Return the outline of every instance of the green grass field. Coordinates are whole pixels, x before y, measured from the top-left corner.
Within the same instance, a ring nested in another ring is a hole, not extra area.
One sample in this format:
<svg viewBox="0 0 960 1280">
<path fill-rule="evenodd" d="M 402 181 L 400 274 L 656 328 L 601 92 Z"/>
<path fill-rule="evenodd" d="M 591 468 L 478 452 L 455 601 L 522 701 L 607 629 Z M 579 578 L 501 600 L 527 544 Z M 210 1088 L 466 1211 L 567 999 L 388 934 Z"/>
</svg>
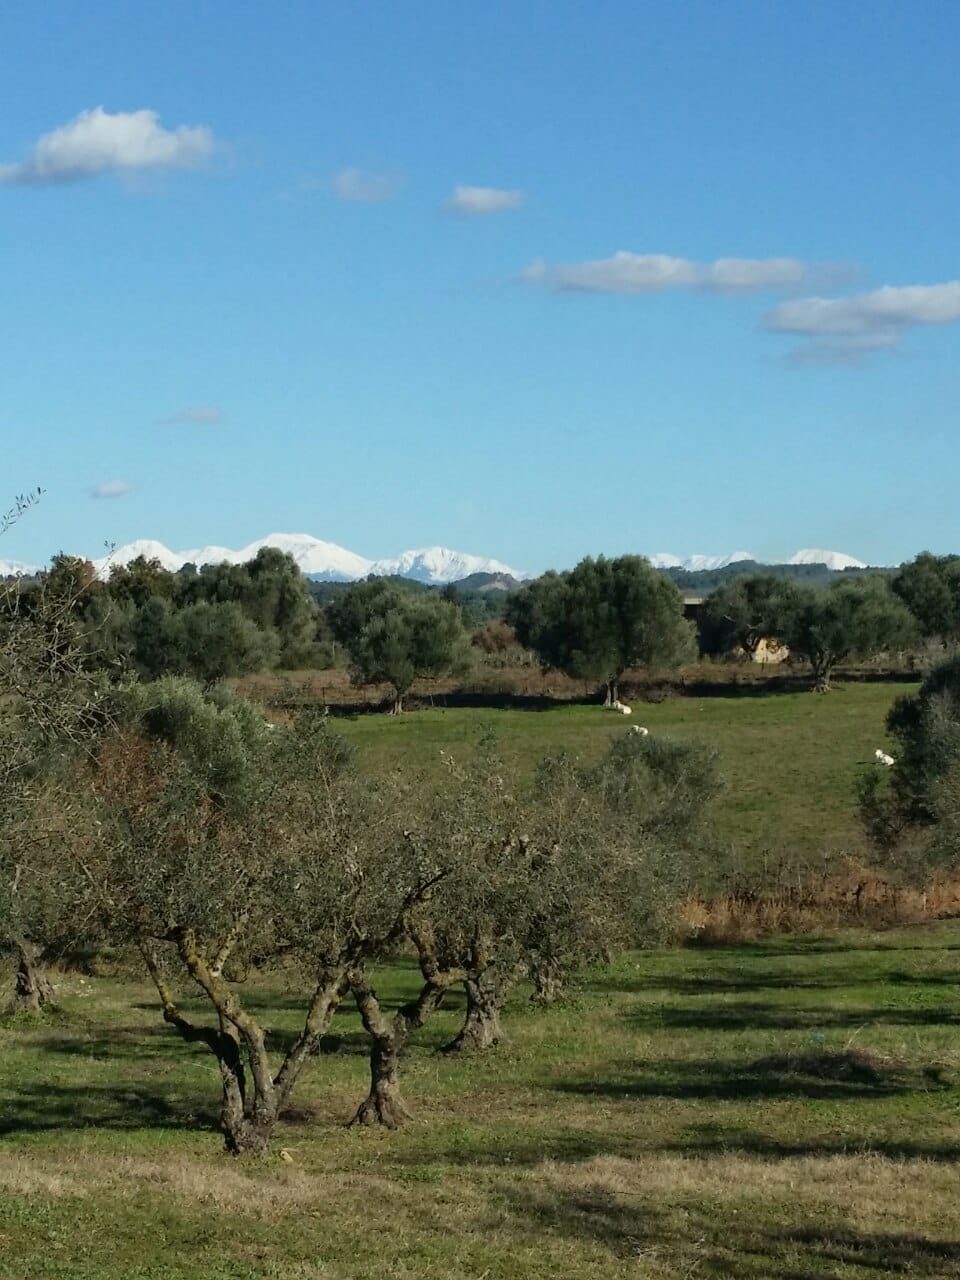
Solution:
<svg viewBox="0 0 960 1280">
<path fill-rule="evenodd" d="M 211 1059 L 164 1027 L 145 986 L 71 976 L 61 982 L 62 1014 L 34 1028 L 11 1023 L 0 1028 L 0 1275 L 6 1280 L 360 1280 L 366 1278 L 473 1280 L 720 1277 L 870 1280 L 885 1276 L 960 1276 L 956 1167 L 960 1151 L 960 1039 L 955 1014 L 960 965 L 960 925 L 940 925 L 888 934 L 771 942 L 721 951 L 675 950 L 639 955 L 585 976 L 570 1005 L 536 1012 L 519 995 L 508 1019 L 509 1043 L 486 1060 L 455 1062 L 434 1052 L 456 1024 L 456 1009 L 444 1010 L 411 1048 L 404 1084 L 417 1121 L 396 1133 L 343 1128 L 365 1088 L 364 1045 L 352 1013 L 338 1015 L 341 1048 L 312 1062 L 270 1155 L 261 1164 L 240 1164 L 222 1154 L 213 1126 L 218 1079 Z M 258 990 L 277 1044 L 294 1025 L 297 1001 L 291 984 Z M 401 966 L 381 976 L 388 1002 L 410 986 L 413 974 Z"/>
<path fill-rule="evenodd" d="M 873 749 L 886 744 L 884 718 L 894 699 L 917 688 L 908 684 L 865 683 L 840 685 L 825 697 L 803 692 L 679 698 L 655 704 L 635 703 L 629 721 L 597 706 L 563 705 L 545 710 L 439 709 L 408 712 L 398 718 L 373 714 L 335 720 L 337 727 L 355 746 L 362 761 L 382 766 L 400 762 L 429 766 L 439 750 L 466 751 L 482 729 L 493 728 L 507 759 L 527 768 L 542 754 L 561 749 L 598 757 L 612 736 L 625 732 L 629 723 L 645 724 L 653 733 L 701 738 L 717 748 L 727 789 L 716 813 L 721 835 L 747 852 L 779 856 L 859 851 L 862 841 L 855 808 L 855 780 L 865 769 L 874 768 Z"/>
</svg>

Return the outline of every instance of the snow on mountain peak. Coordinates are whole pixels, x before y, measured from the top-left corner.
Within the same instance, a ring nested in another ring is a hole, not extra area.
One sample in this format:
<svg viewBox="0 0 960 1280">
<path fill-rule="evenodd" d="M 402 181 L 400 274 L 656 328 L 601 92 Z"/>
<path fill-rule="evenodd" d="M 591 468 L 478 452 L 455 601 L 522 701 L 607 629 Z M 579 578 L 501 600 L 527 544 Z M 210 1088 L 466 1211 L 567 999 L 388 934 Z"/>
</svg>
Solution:
<svg viewBox="0 0 960 1280">
<path fill-rule="evenodd" d="M 862 569 L 868 567 L 865 563 L 845 553 L 836 551 L 817 549 L 801 549 L 794 553 L 785 563 L 793 565 L 814 564 L 825 564 L 829 569 L 837 571 L 849 568 Z"/>
<path fill-rule="evenodd" d="M 502 573 L 520 577 L 519 573 L 497 560 L 458 552 L 440 547 L 429 547 L 404 552 L 398 557 L 374 561 L 335 544 L 318 539 L 308 534 L 272 533 L 236 551 L 219 545 L 174 552 L 161 543 L 153 540 L 139 540 L 120 547 L 109 556 L 94 561 L 98 574 L 106 577 L 113 566 L 127 564 L 139 556 L 158 560 L 165 569 L 175 572 L 189 562 L 198 566 L 214 563 L 241 564 L 253 559 L 263 547 L 272 547 L 291 555 L 303 573 L 313 578 L 332 581 L 352 581 L 373 574 L 402 576 L 433 584 L 456 581 L 478 572 Z"/>
<path fill-rule="evenodd" d="M 388 576 L 398 575 L 429 584 L 446 583 L 460 580 L 476 573 L 506 574 L 518 578 L 524 575 L 497 560 L 434 546 L 407 551 L 394 558 L 375 561 L 370 570 L 373 574 Z"/>
<path fill-rule="evenodd" d="M 649 557 L 651 564 L 657 569 L 681 569 L 692 572 L 719 569 L 734 563 L 746 560 L 755 560 L 753 554 L 747 551 L 738 551 L 725 555 L 713 555 L 695 554 L 684 557 L 679 557 L 671 553 L 657 553 Z"/>
<path fill-rule="evenodd" d="M 9 560 L 0 560 L 0 578 L 30 576 L 40 571 L 37 566 L 29 565 L 21 562 Z"/>
</svg>

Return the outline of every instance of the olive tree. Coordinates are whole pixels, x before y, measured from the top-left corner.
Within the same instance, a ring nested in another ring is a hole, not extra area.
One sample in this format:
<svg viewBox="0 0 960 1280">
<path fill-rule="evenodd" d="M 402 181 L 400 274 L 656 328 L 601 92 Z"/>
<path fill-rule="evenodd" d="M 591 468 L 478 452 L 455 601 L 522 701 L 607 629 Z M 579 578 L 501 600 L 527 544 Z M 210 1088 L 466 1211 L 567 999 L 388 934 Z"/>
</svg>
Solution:
<svg viewBox="0 0 960 1280">
<path fill-rule="evenodd" d="M 924 638 L 937 638 L 945 643 L 956 641 L 960 636 L 960 555 L 935 556 L 929 552 L 922 552 L 912 561 L 901 566 L 891 581 L 892 590 L 906 605 L 916 620 L 919 632 Z"/>
<path fill-rule="evenodd" d="M 110 938 L 138 947 L 158 994 L 164 1019 L 186 1041 L 204 1044 L 217 1060 L 222 1088 L 220 1125 L 231 1153 L 262 1153 L 305 1065 L 325 1033 L 358 965 L 400 943 L 409 914 L 443 872 L 420 858 L 402 833 L 401 810 L 389 779 L 380 784 L 354 774 L 344 745 L 317 716 L 308 716 L 291 730 L 270 731 L 255 708 L 222 692 L 209 696 L 187 681 L 166 678 L 136 692 L 123 730 L 107 740 L 86 780 L 91 798 L 87 896 Z M 243 1000 L 240 980 L 248 965 L 266 965 L 280 958 L 301 973 L 306 989 L 301 1030 L 277 1062 L 267 1047 L 267 1029 Z M 186 1016 L 176 995 L 180 981 L 203 994 L 210 1016 L 204 1020 Z"/>
<path fill-rule="evenodd" d="M 853 582 L 842 581 L 827 589 L 808 588 L 802 592 L 784 637 L 792 653 L 806 659 L 812 666 L 815 692 L 827 692 L 836 665 L 850 658 L 867 658 L 885 650 L 902 648 L 915 636 L 914 622 L 905 605 L 894 595 L 885 579 L 869 577 Z"/>
<path fill-rule="evenodd" d="M 356 1115 L 357 1122 L 397 1126 L 409 1116 L 399 1083 L 401 1057 L 411 1035 L 434 1013 L 451 987 L 462 986 L 466 997 L 465 1021 L 446 1052 L 471 1053 L 490 1049 L 501 1039 L 501 1015 L 509 994 L 524 976 L 532 977 L 538 999 L 554 998 L 569 968 L 658 938 L 668 925 L 709 801 L 719 785 L 713 754 L 696 744 L 657 743 L 623 734 L 600 765 L 588 766 L 566 754 L 542 760 L 531 783 L 524 783 L 505 767 L 490 739 L 466 762 L 444 754 L 442 780 L 416 812 L 408 811 L 406 836 L 425 865 L 443 865 L 443 873 L 407 916 L 406 935 L 417 956 L 423 981 L 417 996 L 388 1017 L 382 1009 L 365 965 L 351 973 L 351 987 L 371 1042 L 371 1089 Z"/>
<path fill-rule="evenodd" d="M 54 996 L 47 966 L 69 941 L 72 923 L 44 891 L 46 876 L 37 874 L 50 844 L 69 839 L 75 797 L 68 790 L 56 795 L 51 779 L 90 750 L 109 719 L 108 689 L 104 678 L 89 669 L 85 639 L 79 625 L 79 597 L 89 583 L 68 573 L 52 577 L 26 592 L 17 581 L 0 589 L 0 946 L 16 957 L 14 1009 L 39 1012 Z"/>
<path fill-rule="evenodd" d="M 639 666 L 675 666 L 694 655 L 694 628 L 683 616 L 683 597 L 675 585 L 640 556 L 625 556 L 612 560 L 602 557 L 584 559 L 568 574 L 549 573 L 515 593 L 507 602 L 506 616 L 521 643 L 537 653 L 543 666 L 554 667 L 573 677 L 596 681 L 605 687 L 605 706 L 618 699 L 618 682 L 628 668 Z"/>
<path fill-rule="evenodd" d="M 351 678 L 356 685 L 385 682 L 393 690 L 392 715 L 403 712 L 403 700 L 416 679 L 463 673 L 471 663 L 469 639 L 458 606 L 432 593 L 416 593 L 374 579 L 349 588 L 329 607 L 328 616 L 335 636 L 344 646 L 349 656 Z"/>
<path fill-rule="evenodd" d="M 887 730 L 896 742 L 894 767 L 867 773 L 859 785 L 861 816 L 878 850 L 889 857 L 904 842 L 911 848 L 929 843 L 930 835 L 954 809 L 954 775 L 960 764 L 960 657 L 955 656 L 938 665 L 924 680 L 916 694 L 898 697 L 887 715 Z"/>
<path fill-rule="evenodd" d="M 752 575 L 732 579 L 708 596 L 700 612 L 699 621 L 701 647 L 706 653 L 726 654 L 738 648 L 750 659 L 754 657 L 761 642 L 766 639 L 781 641 L 788 632 L 801 597 L 795 584 L 772 575 Z"/>
</svg>

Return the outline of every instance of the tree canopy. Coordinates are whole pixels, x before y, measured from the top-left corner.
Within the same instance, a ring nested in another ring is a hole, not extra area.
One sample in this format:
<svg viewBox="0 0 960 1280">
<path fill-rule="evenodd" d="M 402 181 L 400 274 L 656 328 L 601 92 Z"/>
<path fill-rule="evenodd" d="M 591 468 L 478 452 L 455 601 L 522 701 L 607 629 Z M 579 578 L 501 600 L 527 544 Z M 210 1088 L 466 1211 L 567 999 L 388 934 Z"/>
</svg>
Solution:
<svg viewBox="0 0 960 1280">
<path fill-rule="evenodd" d="M 674 584 L 640 556 L 624 556 L 613 560 L 602 557 L 584 559 L 571 571 L 561 574 L 550 572 L 518 591 L 508 602 L 506 616 L 522 644 L 536 651 L 543 665 L 556 668 L 571 676 L 604 684 L 608 703 L 617 697 L 617 681 L 628 668 L 640 666 L 675 666 L 694 654 L 694 630 L 684 617 L 682 596 Z"/>
<path fill-rule="evenodd" d="M 891 581 L 892 589 L 912 613 L 922 636 L 938 638 L 946 642 L 960 638 L 960 555 L 936 556 L 928 552 L 922 552 L 913 561 L 903 565 Z"/>
<path fill-rule="evenodd" d="M 468 670 L 471 658 L 469 641 L 458 606 L 436 595 L 398 590 L 388 580 L 371 579 L 346 590 L 328 606 L 328 619 L 333 632 L 349 654 L 351 677 L 356 684 L 387 683 L 393 690 L 393 713 L 402 712 L 404 698 L 415 680 Z"/>
<path fill-rule="evenodd" d="M 802 598 L 801 590 L 791 581 L 771 575 L 759 574 L 732 579 L 712 593 L 703 604 L 699 617 L 700 642 L 703 652 L 723 656 L 738 648 L 752 659 L 763 639 L 782 641 L 791 628 L 793 618 Z"/>
<path fill-rule="evenodd" d="M 853 581 L 842 581 L 827 589 L 809 589 L 802 594 L 784 637 L 792 653 L 805 658 L 813 667 L 815 691 L 824 692 L 829 688 L 831 676 L 836 664 L 852 657 L 869 658 L 884 650 L 898 649 L 911 642 L 915 634 L 915 624 L 909 611 L 892 592 L 885 578 L 866 577 Z"/>
</svg>

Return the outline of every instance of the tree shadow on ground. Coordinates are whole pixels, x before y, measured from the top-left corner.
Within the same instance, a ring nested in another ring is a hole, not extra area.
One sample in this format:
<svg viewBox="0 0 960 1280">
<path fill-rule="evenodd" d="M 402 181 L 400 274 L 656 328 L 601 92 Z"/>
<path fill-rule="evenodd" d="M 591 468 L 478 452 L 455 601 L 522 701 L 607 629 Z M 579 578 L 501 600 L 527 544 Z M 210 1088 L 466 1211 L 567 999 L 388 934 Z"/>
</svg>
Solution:
<svg viewBox="0 0 960 1280">
<path fill-rule="evenodd" d="M 184 1100 L 178 1095 L 170 1096 L 160 1090 L 123 1087 L 67 1086 L 44 1083 L 18 1085 L 15 1101 L 0 1117 L 0 1135 L 8 1136 L 20 1133 L 96 1128 L 112 1130 L 160 1129 L 187 1130 L 209 1130 L 217 1127 L 217 1111 L 209 1099 L 195 1098 Z"/>
<path fill-rule="evenodd" d="M 721 993 L 740 994 L 756 991 L 813 990 L 831 991 L 867 985 L 862 976 L 840 974 L 823 978 L 796 978 L 788 974 L 768 974 L 755 977 L 739 974 L 732 976 L 678 976 L 651 974 L 647 977 L 619 979 L 586 979 L 579 984 L 580 990 L 594 992 L 632 994 L 659 992 L 692 997 Z M 871 985 L 885 980 L 883 975 L 874 978 L 872 974 L 869 980 Z"/>
<path fill-rule="evenodd" d="M 801 1054 L 772 1056 L 754 1062 L 705 1060 L 662 1060 L 656 1064 L 647 1064 L 639 1071 L 627 1064 L 612 1078 L 560 1082 L 553 1087 L 559 1092 L 584 1096 L 627 1099 L 656 1098 L 733 1101 L 777 1098 L 781 1099 L 836 1100 L 902 1096 L 915 1091 L 943 1090 L 950 1087 L 935 1067 L 913 1071 L 895 1062 L 861 1050 L 816 1050 Z"/>
<path fill-rule="evenodd" d="M 658 1149 L 676 1154 L 695 1155 L 728 1155 L 737 1153 L 769 1159 L 785 1160 L 808 1157 L 825 1158 L 840 1156 L 879 1156 L 898 1161 L 916 1160 L 952 1164 L 960 1160 L 960 1140 L 953 1142 L 933 1142 L 865 1135 L 849 1142 L 841 1139 L 789 1140 L 717 1124 L 703 1124 L 689 1127 L 680 1141 L 663 1145 Z"/>
<path fill-rule="evenodd" d="M 798 1030 L 852 1029 L 870 1025 L 899 1026 L 954 1026 L 958 1017 L 941 1009 L 915 1009 L 871 1007 L 813 1008 L 786 1007 L 775 1003 L 741 1001 L 736 1003 L 687 1006 L 656 1005 L 635 1007 L 623 1014 L 633 1027 L 645 1031 L 667 1028 L 699 1031 Z"/>
<path fill-rule="evenodd" d="M 771 1228 L 738 1218 L 734 1223 L 723 1210 L 712 1216 L 700 1205 L 679 1204 L 673 1209 L 624 1199 L 602 1186 L 588 1184 L 578 1189 L 511 1188 L 506 1195 L 508 1209 L 520 1220 L 533 1221 L 542 1229 L 566 1238 L 599 1244 L 617 1258 L 662 1265 L 667 1272 L 729 1279 L 734 1276 L 748 1280 L 819 1280 L 826 1275 L 837 1275 L 836 1264 L 843 1266 L 843 1275 L 911 1275 L 934 1279 L 960 1275 L 960 1242 L 892 1232 L 869 1233 L 838 1225 Z"/>
<path fill-rule="evenodd" d="M 429 1145 L 390 1153 L 396 1165 L 410 1168 L 439 1163 L 460 1167 L 500 1167 L 511 1169 L 535 1167 L 549 1161 L 565 1164 L 579 1164 L 605 1155 L 626 1159 L 637 1158 L 649 1150 L 640 1139 L 629 1135 L 557 1127 L 542 1130 L 535 1134 L 519 1134 L 515 1131 L 503 1132 L 487 1129 L 473 1142 L 465 1142 L 462 1135 L 454 1135 L 448 1141 L 442 1130 L 430 1135 Z"/>
</svg>

